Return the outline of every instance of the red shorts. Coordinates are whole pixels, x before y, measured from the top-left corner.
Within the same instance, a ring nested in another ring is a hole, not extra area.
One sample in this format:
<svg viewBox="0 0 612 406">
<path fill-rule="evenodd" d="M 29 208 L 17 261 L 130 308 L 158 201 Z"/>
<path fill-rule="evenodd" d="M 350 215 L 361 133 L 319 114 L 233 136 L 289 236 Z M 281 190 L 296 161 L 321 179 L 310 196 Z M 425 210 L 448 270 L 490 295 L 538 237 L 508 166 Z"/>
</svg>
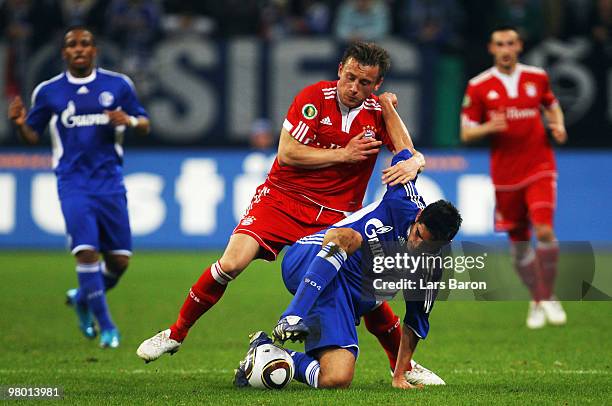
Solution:
<svg viewBox="0 0 612 406">
<path fill-rule="evenodd" d="M 253 237 L 259 244 L 261 249 L 257 257 L 269 260 L 275 260 L 278 254 L 284 246 L 291 245 L 301 238 L 326 228 L 345 218 L 344 212 L 328 209 L 307 200 L 295 198 L 280 190 L 267 182 L 257 188 L 256 192 L 244 216 L 234 230 L 232 234 L 241 233 Z"/>
<path fill-rule="evenodd" d="M 556 175 L 540 178 L 519 189 L 510 191 L 496 191 L 495 227 L 496 231 L 511 231 L 526 230 L 521 239 L 528 240 L 530 237 L 529 230 L 530 224 L 544 224 L 553 225 L 554 210 L 556 206 L 556 196 L 557 186 Z"/>
</svg>

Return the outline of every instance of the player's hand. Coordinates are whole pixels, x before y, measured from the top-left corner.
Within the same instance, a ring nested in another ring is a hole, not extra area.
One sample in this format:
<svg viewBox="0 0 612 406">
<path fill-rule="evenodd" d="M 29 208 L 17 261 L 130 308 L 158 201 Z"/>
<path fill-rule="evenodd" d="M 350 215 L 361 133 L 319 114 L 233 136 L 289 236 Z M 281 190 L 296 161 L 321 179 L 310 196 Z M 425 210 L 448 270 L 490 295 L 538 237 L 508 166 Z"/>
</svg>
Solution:
<svg viewBox="0 0 612 406">
<path fill-rule="evenodd" d="M 394 375 L 392 382 L 392 386 L 395 388 L 407 390 L 405 389 L 422 389 L 424 385 L 418 384 L 420 385 L 412 385 L 402 376 L 396 378 Z"/>
<path fill-rule="evenodd" d="M 378 154 L 382 142 L 372 137 L 365 137 L 365 130 L 351 139 L 346 146 L 341 150 L 344 155 L 342 161 L 346 163 L 356 163 L 364 161 L 370 156 Z"/>
<path fill-rule="evenodd" d="M 562 124 L 553 123 L 549 123 L 549 127 L 551 131 L 551 134 L 555 141 L 559 144 L 564 144 L 567 140 L 567 133 L 564 125 Z"/>
<path fill-rule="evenodd" d="M 395 108 L 397 108 L 398 102 L 397 95 L 393 93 L 389 92 L 386 92 L 379 95 L 379 100 L 381 104 L 390 104 Z"/>
<path fill-rule="evenodd" d="M 22 101 L 21 97 L 17 96 L 10 104 L 8 110 L 8 116 L 11 121 L 17 126 L 21 126 L 25 123 L 26 119 L 27 112 Z"/>
<path fill-rule="evenodd" d="M 383 170 L 382 182 L 391 186 L 394 186 L 398 184 L 405 184 L 415 179 L 421 166 L 421 161 L 414 156 L 409 159 L 402 161 L 390 167 Z"/>
<path fill-rule="evenodd" d="M 130 122 L 130 118 L 128 114 L 121 110 L 105 110 L 104 112 L 109 118 L 110 124 L 116 127 L 119 126 L 129 126 Z"/>
<path fill-rule="evenodd" d="M 498 133 L 507 130 L 508 126 L 505 115 L 505 113 L 501 112 L 492 112 L 490 120 L 485 124 L 489 127 L 489 132 L 494 133 Z"/>
</svg>

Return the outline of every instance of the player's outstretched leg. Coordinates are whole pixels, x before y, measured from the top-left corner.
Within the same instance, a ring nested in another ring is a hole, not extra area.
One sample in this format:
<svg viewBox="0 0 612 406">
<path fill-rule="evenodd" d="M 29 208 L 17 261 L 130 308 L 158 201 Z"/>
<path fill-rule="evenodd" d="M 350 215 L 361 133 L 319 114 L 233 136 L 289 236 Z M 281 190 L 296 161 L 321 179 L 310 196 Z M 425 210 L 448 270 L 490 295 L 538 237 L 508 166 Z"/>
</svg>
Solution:
<svg viewBox="0 0 612 406">
<path fill-rule="evenodd" d="M 395 370 L 396 363 L 402 334 L 400 326 L 400 319 L 393 311 L 387 302 L 383 302 L 364 316 L 364 319 L 367 330 L 376 337 L 383 348 L 389 360 L 391 372 Z"/>
<path fill-rule="evenodd" d="M 202 315 L 215 305 L 221 298 L 227 288 L 227 284 L 240 274 L 257 255 L 260 248 L 258 243 L 253 237 L 243 234 L 233 234 L 221 259 L 206 269 L 195 284 L 191 288 L 181 308 L 176 322 L 168 329 L 144 341 L 137 350 L 137 355 L 148 363 L 155 360 L 165 353 L 174 353 L 178 347 L 176 343 L 182 343 L 186 337 L 190 329 Z"/>
</svg>

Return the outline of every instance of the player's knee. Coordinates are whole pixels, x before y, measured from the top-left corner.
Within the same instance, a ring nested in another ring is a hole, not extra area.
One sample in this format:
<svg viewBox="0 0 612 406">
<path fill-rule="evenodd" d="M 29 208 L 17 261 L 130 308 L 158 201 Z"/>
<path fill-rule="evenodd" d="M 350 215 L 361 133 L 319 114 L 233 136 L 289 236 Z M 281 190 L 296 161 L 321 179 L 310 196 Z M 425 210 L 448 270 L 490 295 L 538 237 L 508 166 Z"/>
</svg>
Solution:
<svg viewBox="0 0 612 406">
<path fill-rule="evenodd" d="M 535 224 L 534 227 L 535 234 L 538 241 L 545 242 L 550 242 L 555 240 L 555 236 L 554 231 L 551 225 L 547 224 Z"/>
<path fill-rule="evenodd" d="M 105 257 L 105 266 L 107 270 L 111 273 L 115 275 L 120 276 L 126 271 L 129 265 L 129 257 L 124 255 L 117 255 L 113 256 Z"/>
<path fill-rule="evenodd" d="M 237 257 L 233 255 L 224 255 L 218 261 L 221 267 L 222 271 L 228 275 L 234 280 L 248 265 L 250 261 L 247 262 L 242 259 Z"/>
<path fill-rule="evenodd" d="M 353 254 L 360 247 L 362 242 L 362 238 L 360 234 L 356 231 L 352 229 L 346 228 L 339 228 L 335 229 L 332 229 L 327 232 L 323 241 L 323 246 L 330 242 L 332 242 L 345 251 L 349 255 Z"/>
<path fill-rule="evenodd" d="M 324 371 L 322 370 L 319 376 L 318 387 L 325 389 L 344 389 L 349 388 L 352 382 L 353 376 L 352 371 L 348 370 L 336 370 Z"/>
<path fill-rule="evenodd" d="M 529 228 L 525 227 L 518 227 L 520 228 L 515 228 L 508 231 L 508 235 L 511 241 L 515 243 L 530 241 L 531 237 L 530 231 Z"/>
<path fill-rule="evenodd" d="M 93 250 L 85 249 L 87 250 L 82 250 L 78 252 L 75 254 L 75 258 L 76 258 L 78 263 L 89 264 L 96 263 L 99 259 L 99 254 L 97 251 Z"/>
</svg>

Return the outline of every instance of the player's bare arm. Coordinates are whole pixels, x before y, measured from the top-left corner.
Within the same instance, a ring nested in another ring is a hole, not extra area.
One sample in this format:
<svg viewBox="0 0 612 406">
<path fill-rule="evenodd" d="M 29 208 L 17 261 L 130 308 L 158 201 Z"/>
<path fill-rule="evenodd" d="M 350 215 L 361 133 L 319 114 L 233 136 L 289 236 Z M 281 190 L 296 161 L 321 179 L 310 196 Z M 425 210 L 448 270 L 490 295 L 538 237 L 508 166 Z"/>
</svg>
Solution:
<svg viewBox="0 0 612 406">
<path fill-rule="evenodd" d="M 278 160 L 281 165 L 289 165 L 307 169 L 317 169 L 324 168 L 338 164 L 357 163 L 364 161 L 370 156 L 378 153 L 382 142 L 374 139 L 365 138 L 363 132 L 351 139 L 345 147 L 337 149 L 327 149 L 311 147 L 300 143 L 296 140 L 283 128 L 281 132 L 278 151 Z"/>
<path fill-rule="evenodd" d="M 417 386 L 408 383 L 404 375 L 406 372 L 410 370 L 411 361 L 419 339 L 411 329 L 407 325 L 402 325 L 402 334 L 396 367 L 392 379 L 392 384 L 393 388 L 406 389 L 422 388 L 422 384 Z"/>
<path fill-rule="evenodd" d="M 150 124 L 149 120 L 145 117 L 141 116 L 137 117 L 131 116 L 121 110 L 111 110 L 113 111 L 106 110 L 105 114 L 109 116 L 110 123 L 115 127 L 120 126 L 124 126 L 133 128 L 137 135 L 147 135 L 150 130 Z"/>
<path fill-rule="evenodd" d="M 394 146 L 394 154 L 404 149 L 409 149 L 414 156 L 408 160 L 383 170 L 382 182 L 393 186 L 400 183 L 404 184 L 411 180 L 415 179 L 417 175 L 425 166 L 425 158 L 420 152 L 416 151 L 407 128 L 403 122 L 396 109 L 397 103 L 397 98 L 395 94 L 389 92 L 381 94 L 379 98 L 386 127 Z"/>
<path fill-rule="evenodd" d="M 557 103 L 549 108 L 545 108 L 544 113 L 548 121 L 548 125 L 551 131 L 552 136 L 558 144 L 564 144 L 567 140 L 567 134 L 564 122 L 564 116 L 563 112 L 561 108 Z"/>
<path fill-rule="evenodd" d="M 26 122 L 27 111 L 21 98 L 18 96 L 9 104 L 8 115 L 9 119 L 13 122 L 17 129 L 20 137 L 28 144 L 34 144 L 38 143 L 40 138 L 37 132 L 32 129 Z"/>
<path fill-rule="evenodd" d="M 466 125 L 462 125 L 461 130 L 461 142 L 468 143 L 475 142 L 481 140 L 490 135 L 505 131 L 508 127 L 504 112 L 492 112 L 490 120 L 482 124 L 473 126 Z"/>
</svg>

